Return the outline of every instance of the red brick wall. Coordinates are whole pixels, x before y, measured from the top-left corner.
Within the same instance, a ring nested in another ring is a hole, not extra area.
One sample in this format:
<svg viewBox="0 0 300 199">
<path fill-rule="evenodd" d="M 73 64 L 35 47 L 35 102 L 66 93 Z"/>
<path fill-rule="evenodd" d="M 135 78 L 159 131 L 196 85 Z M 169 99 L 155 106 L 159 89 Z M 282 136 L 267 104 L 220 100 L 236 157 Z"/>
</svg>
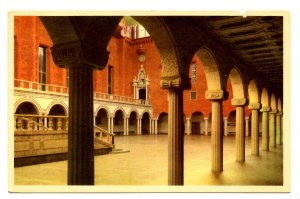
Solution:
<svg viewBox="0 0 300 199">
<path fill-rule="evenodd" d="M 145 71 L 150 81 L 149 90 L 149 97 L 153 107 L 153 116 L 158 117 L 161 112 L 168 112 L 167 90 L 160 89 L 161 64 L 159 54 L 154 43 L 150 38 L 139 39 L 134 41 L 124 38 L 119 38 L 113 36 L 107 48 L 110 53 L 108 64 L 113 67 L 113 85 L 112 94 L 133 97 L 133 89 L 132 82 L 135 76 L 137 77 L 140 66 L 137 55 L 136 50 L 142 46 L 146 49 L 146 59 L 144 65 Z M 31 81 L 38 81 L 38 45 L 47 46 L 47 83 L 57 85 L 66 86 L 66 69 L 57 67 L 53 62 L 50 50 L 52 42 L 40 20 L 36 17 L 15 17 L 15 78 Z M 197 67 L 197 78 L 196 82 L 192 82 L 192 86 L 191 91 L 197 91 L 197 100 L 190 100 L 190 91 L 184 91 L 184 112 L 186 117 L 191 117 L 192 113 L 198 111 L 202 112 L 204 117 L 208 117 L 211 111 L 211 102 L 205 99 L 205 91 L 207 90 L 206 79 L 203 66 L 200 59 L 195 55 L 193 59 Z M 94 70 L 94 90 L 98 92 L 108 93 L 108 67 L 106 66 L 102 71 Z M 230 80 L 228 80 L 227 87 L 229 94 L 229 99 L 223 103 L 223 113 L 226 117 L 235 107 L 231 105 L 232 91 Z M 246 115 L 250 115 L 248 109 L 245 109 Z M 191 77 L 191 68 L 190 75 Z"/>
</svg>

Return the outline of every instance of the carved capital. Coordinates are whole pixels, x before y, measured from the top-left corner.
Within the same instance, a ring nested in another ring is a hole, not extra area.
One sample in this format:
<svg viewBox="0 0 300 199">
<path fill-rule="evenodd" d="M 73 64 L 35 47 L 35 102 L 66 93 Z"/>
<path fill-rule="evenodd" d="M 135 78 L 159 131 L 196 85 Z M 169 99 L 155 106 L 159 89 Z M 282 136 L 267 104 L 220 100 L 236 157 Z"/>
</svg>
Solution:
<svg viewBox="0 0 300 199">
<path fill-rule="evenodd" d="M 272 114 L 276 114 L 278 112 L 277 109 L 270 109 L 272 110 L 268 113 Z"/>
<path fill-rule="evenodd" d="M 276 115 L 283 115 L 283 112 L 282 111 L 278 111 Z"/>
<path fill-rule="evenodd" d="M 205 95 L 206 99 L 211 100 L 220 100 L 225 99 L 225 95 L 226 95 L 224 91 L 222 90 L 207 90 L 205 93 Z"/>
<path fill-rule="evenodd" d="M 179 88 L 183 90 L 187 90 L 191 88 L 191 81 L 189 77 L 184 77 L 186 76 L 181 77 L 177 76 L 170 76 L 168 77 L 162 77 L 160 82 L 160 86 L 162 89 Z"/>
<path fill-rule="evenodd" d="M 260 107 L 261 106 L 260 103 L 253 103 L 248 105 L 248 109 L 253 110 L 258 110 Z"/>
<path fill-rule="evenodd" d="M 61 67 L 68 67 L 73 66 L 86 65 L 87 67 L 91 67 L 95 69 L 102 69 L 106 66 L 109 56 L 109 52 L 99 46 L 95 46 L 89 42 L 85 42 L 84 40 L 82 41 L 77 41 L 61 44 L 55 45 L 51 48 L 53 59 L 55 63 L 56 64 Z"/>
<path fill-rule="evenodd" d="M 247 100 L 245 99 L 247 98 L 234 98 L 231 100 L 231 104 L 234 106 L 244 106 L 245 105 Z"/>
<path fill-rule="evenodd" d="M 270 111 L 270 107 L 262 107 L 260 111 L 263 112 L 269 112 Z"/>
</svg>

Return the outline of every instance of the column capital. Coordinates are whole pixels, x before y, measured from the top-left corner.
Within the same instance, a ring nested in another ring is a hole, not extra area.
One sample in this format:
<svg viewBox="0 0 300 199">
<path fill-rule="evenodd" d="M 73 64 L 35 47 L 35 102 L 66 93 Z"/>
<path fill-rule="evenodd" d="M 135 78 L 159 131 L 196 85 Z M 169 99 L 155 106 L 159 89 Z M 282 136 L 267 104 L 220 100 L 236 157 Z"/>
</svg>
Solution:
<svg viewBox="0 0 300 199">
<path fill-rule="evenodd" d="M 245 117 L 245 120 L 249 120 L 249 117 Z"/>
<path fill-rule="evenodd" d="M 208 120 L 210 118 L 208 117 L 203 117 L 204 120 Z"/>
<path fill-rule="evenodd" d="M 261 104 L 259 103 L 252 103 L 248 105 L 248 109 L 253 110 L 258 110 L 260 108 Z"/>
<path fill-rule="evenodd" d="M 272 110 L 268 113 L 271 114 L 275 114 L 279 111 L 276 109 L 270 109 Z"/>
<path fill-rule="evenodd" d="M 191 120 L 191 118 L 184 118 L 187 120 Z"/>
<path fill-rule="evenodd" d="M 51 50 L 54 62 L 59 66 L 62 67 L 74 67 L 83 66 L 90 67 L 94 69 L 103 69 L 106 65 L 109 57 L 109 53 L 106 49 L 96 45 L 89 41 L 81 40 L 77 40 L 79 41 L 75 41 L 61 44 L 57 44 L 52 47 Z"/>
<path fill-rule="evenodd" d="M 244 106 L 245 105 L 247 100 L 245 99 L 247 98 L 234 98 L 232 99 L 231 100 L 231 104 L 234 106 Z"/>
<path fill-rule="evenodd" d="M 223 117 L 223 120 L 228 120 L 228 117 Z"/>
<path fill-rule="evenodd" d="M 205 93 L 205 98 L 208 100 L 223 100 L 228 98 L 228 92 L 223 90 L 207 90 Z"/>
<path fill-rule="evenodd" d="M 187 76 L 169 76 L 165 77 L 161 77 L 160 83 L 160 87 L 163 89 L 176 89 L 189 90 L 191 87 L 191 79 Z"/>
<path fill-rule="evenodd" d="M 262 112 L 269 112 L 270 111 L 270 107 L 263 107 L 259 110 Z"/>
<path fill-rule="evenodd" d="M 279 111 L 275 114 L 278 115 L 283 115 L 283 112 L 281 111 Z"/>
</svg>

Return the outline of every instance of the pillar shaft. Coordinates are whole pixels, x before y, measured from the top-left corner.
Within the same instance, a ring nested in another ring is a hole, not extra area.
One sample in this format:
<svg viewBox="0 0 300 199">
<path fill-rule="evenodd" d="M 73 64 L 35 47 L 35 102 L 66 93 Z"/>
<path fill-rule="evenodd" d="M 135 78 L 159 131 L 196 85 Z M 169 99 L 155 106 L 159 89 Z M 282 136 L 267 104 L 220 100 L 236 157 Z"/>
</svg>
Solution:
<svg viewBox="0 0 300 199">
<path fill-rule="evenodd" d="M 258 110 L 254 109 L 252 110 L 251 119 L 251 151 L 252 155 L 259 155 L 259 127 L 258 114 Z"/>
<path fill-rule="evenodd" d="M 158 122 L 158 119 L 156 119 L 155 122 L 155 134 L 158 134 L 158 124 L 157 126 Z"/>
<path fill-rule="evenodd" d="M 276 145 L 281 145 L 281 116 L 282 115 L 278 114 L 276 116 Z"/>
<path fill-rule="evenodd" d="M 191 119 L 190 118 L 186 118 L 186 123 L 187 127 L 186 125 L 187 133 L 186 131 L 187 135 L 189 135 L 191 134 Z"/>
<path fill-rule="evenodd" d="M 168 132 L 168 185 L 183 185 L 184 179 L 184 152 L 183 148 L 184 138 L 184 134 L 183 111 L 183 93 L 181 89 L 177 90 L 169 89 L 168 95 L 169 97 L 169 101 Z"/>
<path fill-rule="evenodd" d="M 70 77 L 69 78 L 69 120 L 68 143 L 68 185 L 94 185 L 94 154 L 93 117 L 93 72 L 91 68 L 82 66 L 76 67 L 70 67 L 69 70 Z"/>
<path fill-rule="evenodd" d="M 236 161 L 240 162 L 244 162 L 245 160 L 245 139 L 244 122 L 244 107 L 242 106 L 237 106 L 236 109 Z"/>
<path fill-rule="evenodd" d="M 262 114 L 262 150 L 267 151 L 269 150 L 269 139 L 268 122 L 268 113 L 267 111 L 263 111 Z"/>
<path fill-rule="evenodd" d="M 247 118 L 249 117 L 245 118 L 245 136 L 249 136 L 249 118 Z"/>
<path fill-rule="evenodd" d="M 123 119 L 123 135 L 126 135 L 126 130 L 127 128 L 126 129 L 127 121 L 126 123 L 127 119 L 125 116 Z"/>
<path fill-rule="evenodd" d="M 205 122 L 205 134 L 207 137 L 208 133 L 208 118 L 204 118 Z"/>
<path fill-rule="evenodd" d="M 211 149 L 212 161 L 212 165 L 211 170 L 215 172 L 218 172 L 223 171 L 223 141 L 222 122 L 222 101 L 214 100 L 212 102 L 212 112 L 211 131 Z"/>
<path fill-rule="evenodd" d="M 270 116 L 269 123 L 270 121 L 269 125 L 270 141 L 270 147 L 276 147 L 276 137 L 275 126 L 276 128 L 275 123 L 275 113 L 269 113 L 269 118 Z"/>
<path fill-rule="evenodd" d="M 226 118 L 224 118 L 224 135 L 227 136 L 228 134 L 228 119 Z"/>
<path fill-rule="evenodd" d="M 111 117 L 111 133 L 114 134 L 114 117 Z"/>
</svg>

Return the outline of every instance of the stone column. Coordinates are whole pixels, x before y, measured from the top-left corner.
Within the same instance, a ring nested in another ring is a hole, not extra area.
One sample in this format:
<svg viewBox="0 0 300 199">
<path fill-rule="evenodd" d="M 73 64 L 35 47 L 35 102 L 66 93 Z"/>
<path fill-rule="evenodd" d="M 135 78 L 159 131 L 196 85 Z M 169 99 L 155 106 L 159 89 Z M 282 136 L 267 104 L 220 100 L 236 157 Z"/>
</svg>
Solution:
<svg viewBox="0 0 300 199">
<path fill-rule="evenodd" d="M 39 130 L 43 130 L 44 129 L 43 126 L 43 116 L 41 115 L 38 119 L 39 126 Z"/>
<path fill-rule="evenodd" d="M 276 145 L 281 145 L 281 117 L 282 113 L 280 112 L 279 111 L 276 115 Z"/>
<path fill-rule="evenodd" d="M 124 125 L 123 130 L 123 134 L 124 136 L 127 135 L 126 131 L 127 129 L 127 125 L 126 127 L 127 123 L 126 120 L 127 122 L 127 118 L 125 117 L 123 117 L 123 127 Z"/>
<path fill-rule="evenodd" d="M 251 154 L 254 155 L 258 156 L 259 154 L 259 114 L 258 109 L 260 108 L 260 104 L 258 103 L 252 103 L 254 104 L 249 104 L 248 108 L 251 110 Z"/>
<path fill-rule="evenodd" d="M 157 123 L 158 123 L 158 119 L 155 119 L 154 125 L 155 127 L 155 133 L 157 136 L 158 132 Z"/>
<path fill-rule="evenodd" d="M 248 138 L 249 134 L 249 117 L 245 117 L 245 134 Z"/>
<path fill-rule="evenodd" d="M 222 112 L 223 114 L 222 107 L 222 101 L 224 98 L 225 91 L 224 93 L 223 89 L 218 91 L 206 91 L 205 95 L 206 99 L 210 100 L 212 103 L 212 107 L 211 128 L 211 170 L 214 172 L 219 172 L 223 171 L 223 123 L 222 118 L 223 120 Z"/>
<path fill-rule="evenodd" d="M 168 161 L 169 165 L 168 183 L 170 185 L 183 185 L 184 181 L 184 144 L 183 146 L 184 140 L 184 132 L 183 109 L 183 91 L 180 89 L 168 89 L 169 104 L 168 113 L 169 113 L 168 118 Z"/>
<path fill-rule="evenodd" d="M 44 120 L 44 127 L 48 129 L 48 119 L 45 115 Z"/>
<path fill-rule="evenodd" d="M 111 133 L 111 118 L 112 117 L 108 116 L 108 133 Z"/>
<path fill-rule="evenodd" d="M 21 117 L 17 117 L 17 128 L 19 131 L 23 130 L 22 127 L 22 118 Z"/>
<path fill-rule="evenodd" d="M 66 118 L 65 129 L 66 130 L 68 130 L 69 122 L 69 118 Z"/>
<path fill-rule="evenodd" d="M 111 125 L 110 130 L 111 128 L 111 133 L 114 134 L 114 117 L 111 117 Z"/>
<path fill-rule="evenodd" d="M 129 135 L 129 118 L 127 116 L 126 123 L 126 135 Z"/>
<path fill-rule="evenodd" d="M 205 125 L 205 135 L 208 136 L 208 118 L 206 117 L 204 117 Z"/>
<path fill-rule="evenodd" d="M 232 102 L 232 105 L 236 106 L 236 161 L 240 162 L 244 162 L 245 160 L 245 140 L 244 115 L 244 106 L 246 102 L 246 100 L 245 98 L 242 98 L 238 99 L 232 99 L 231 104 Z"/>
<path fill-rule="evenodd" d="M 267 151 L 269 150 L 269 139 L 268 122 L 268 113 L 270 109 L 269 107 L 262 107 L 261 111 L 262 113 L 262 150 Z"/>
<path fill-rule="evenodd" d="M 227 136 L 228 136 L 228 118 L 226 117 L 223 118 L 224 124 L 224 135 Z"/>
<path fill-rule="evenodd" d="M 152 132 L 152 120 L 153 119 L 149 118 L 149 133 L 151 136 Z"/>
<path fill-rule="evenodd" d="M 187 130 L 186 134 L 189 135 L 191 134 L 191 118 L 186 118 L 186 130 Z"/>
<path fill-rule="evenodd" d="M 269 126 L 270 140 L 270 144 L 269 142 L 270 147 L 276 147 L 276 128 L 275 119 L 275 115 L 277 112 L 277 110 L 271 110 L 269 113 L 269 117 L 270 117 L 269 122 Z"/>
</svg>

